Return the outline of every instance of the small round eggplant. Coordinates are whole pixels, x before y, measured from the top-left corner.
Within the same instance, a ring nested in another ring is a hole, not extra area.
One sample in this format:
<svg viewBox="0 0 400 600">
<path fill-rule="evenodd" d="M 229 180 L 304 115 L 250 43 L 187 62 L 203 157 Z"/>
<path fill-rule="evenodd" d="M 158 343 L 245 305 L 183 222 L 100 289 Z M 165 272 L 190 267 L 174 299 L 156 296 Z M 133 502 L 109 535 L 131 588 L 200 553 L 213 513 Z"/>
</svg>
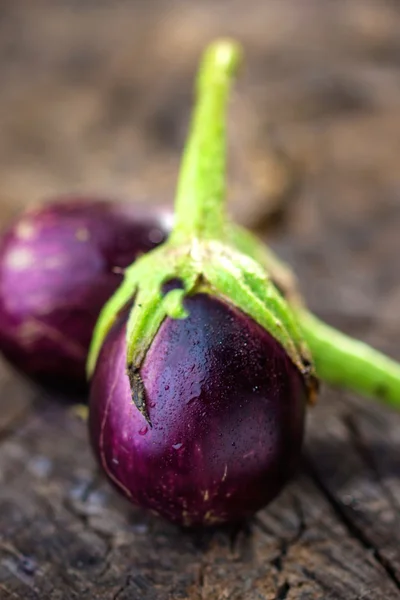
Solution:
<svg viewBox="0 0 400 600">
<path fill-rule="evenodd" d="M 126 370 L 126 317 L 122 316 L 110 331 L 101 350 L 92 380 L 89 419 L 92 444 L 99 461 L 109 478 L 132 502 L 152 510 L 174 522 L 188 526 L 207 525 L 238 520 L 253 514 L 276 496 L 293 473 L 301 453 L 307 395 L 303 377 L 280 344 L 256 322 L 234 307 L 207 294 L 199 293 L 184 300 L 189 315 L 185 320 L 166 318 L 153 340 L 140 370 L 140 377 L 145 389 L 149 423 L 133 403 L 131 385 Z"/>
<path fill-rule="evenodd" d="M 125 203 L 106 201 L 102 199 L 65 197 L 31 209 L 18 218 L 4 234 L 0 242 L 0 349 L 8 361 L 27 375 L 41 383 L 65 387 L 82 387 L 85 382 L 85 363 L 94 326 L 103 305 L 122 281 L 122 270 L 128 266 L 140 255 L 150 250 L 166 238 L 168 226 L 168 212 Z"/>
<path fill-rule="evenodd" d="M 92 444 L 100 463 L 112 483 L 132 501 L 177 523 L 188 526 L 207 525 L 243 519 L 269 503 L 280 491 L 294 471 L 301 454 L 306 405 L 315 401 L 318 388 L 317 372 L 330 382 L 344 384 L 350 389 L 381 398 L 400 406 L 400 365 L 323 324 L 309 314 L 297 293 L 285 294 L 285 284 L 294 280 L 289 270 L 247 232 L 234 227 L 225 214 L 225 116 L 230 87 L 242 57 L 240 47 L 234 40 L 217 40 L 205 49 L 196 80 L 196 102 L 178 179 L 173 230 L 164 244 L 138 259 L 110 301 L 104 307 L 95 328 L 88 360 L 88 372 L 92 377 L 89 417 Z"/>
</svg>

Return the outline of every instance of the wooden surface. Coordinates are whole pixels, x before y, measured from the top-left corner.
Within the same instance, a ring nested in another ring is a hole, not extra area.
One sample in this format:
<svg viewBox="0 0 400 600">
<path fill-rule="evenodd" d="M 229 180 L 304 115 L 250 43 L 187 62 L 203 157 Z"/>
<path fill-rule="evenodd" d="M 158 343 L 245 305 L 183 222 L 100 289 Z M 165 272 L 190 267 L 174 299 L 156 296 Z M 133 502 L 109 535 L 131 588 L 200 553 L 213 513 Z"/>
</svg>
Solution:
<svg viewBox="0 0 400 600">
<path fill-rule="evenodd" d="M 295 267 L 310 306 L 327 321 L 370 342 L 400 360 L 400 52 L 400 10 L 397 2 L 304 0 L 238 1 L 130 1 L 2 0 L 0 7 L 0 203 L 3 222 L 21 207 L 45 195 L 77 189 L 126 194 L 140 198 L 172 198 L 176 167 L 189 109 L 191 81 L 198 53 L 207 40 L 221 32 L 240 35 L 247 48 L 247 62 L 231 112 L 231 200 L 238 218 L 270 236 L 271 244 Z M 187 533 L 126 504 L 98 475 L 88 444 L 85 424 L 72 415 L 67 404 L 39 392 L 1 364 L 0 413 L 0 598 L 27 600 L 317 600 L 394 600 L 400 597 L 400 415 L 350 395 L 324 389 L 319 404 L 309 415 L 303 465 L 297 478 L 274 503 L 242 528 Z"/>
</svg>

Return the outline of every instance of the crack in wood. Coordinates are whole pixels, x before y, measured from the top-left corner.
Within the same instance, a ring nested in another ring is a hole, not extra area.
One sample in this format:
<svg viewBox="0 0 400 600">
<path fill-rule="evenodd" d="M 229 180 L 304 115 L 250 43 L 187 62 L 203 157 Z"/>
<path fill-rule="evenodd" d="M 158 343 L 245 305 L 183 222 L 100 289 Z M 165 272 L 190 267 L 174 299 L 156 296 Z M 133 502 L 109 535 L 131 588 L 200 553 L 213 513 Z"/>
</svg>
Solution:
<svg viewBox="0 0 400 600">
<path fill-rule="evenodd" d="M 367 468 L 371 473 L 393 511 L 397 515 L 399 511 L 399 507 L 390 489 L 388 489 L 382 479 L 373 456 L 363 437 L 356 420 L 353 414 L 348 414 L 343 416 L 343 421 L 349 434 L 350 439 L 355 450 L 358 454 Z"/>
<path fill-rule="evenodd" d="M 279 573 L 284 570 L 284 560 L 290 548 L 298 542 L 306 531 L 306 525 L 302 506 L 299 500 L 295 495 L 292 498 L 293 509 L 296 513 L 298 515 L 299 521 L 297 532 L 289 539 L 282 539 L 280 542 L 280 549 L 278 554 L 269 563 L 274 566 Z M 273 535 L 264 524 L 259 517 L 255 517 L 254 522 L 258 529 L 259 529 L 268 535 Z"/>
<path fill-rule="evenodd" d="M 290 585 L 287 580 L 284 583 L 279 586 L 277 593 L 275 597 L 275 600 L 285 600 L 288 596 L 290 589 Z"/>
<path fill-rule="evenodd" d="M 118 600 L 118 599 L 125 591 L 125 590 L 129 588 L 130 584 L 131 577 L 129 576 L 128 576 L 125 581 L 125 582 L 121 588 L 120 587 L 114 595 L 113 594 L 112 600 Z"/>
<path fill-rule="evenodd" d="M 363 530 L 352 520 L 348 510 L 335 496 L 331 491 L 319 474 L 317 469 L 310 458 L 305 460 L 309 474 L 315 484 L 328 502 L 341 523 L 342 523 L 350 535 L 357 540 L 364 549 L 372 552 L 375 559 L 385 571 L 387 576 L 392 582 L 399 591 L 400 589 L 400 581 L 397 576 L 395 571 L 382 554 L 379 548 L 370 541 Z"/>
</svg>

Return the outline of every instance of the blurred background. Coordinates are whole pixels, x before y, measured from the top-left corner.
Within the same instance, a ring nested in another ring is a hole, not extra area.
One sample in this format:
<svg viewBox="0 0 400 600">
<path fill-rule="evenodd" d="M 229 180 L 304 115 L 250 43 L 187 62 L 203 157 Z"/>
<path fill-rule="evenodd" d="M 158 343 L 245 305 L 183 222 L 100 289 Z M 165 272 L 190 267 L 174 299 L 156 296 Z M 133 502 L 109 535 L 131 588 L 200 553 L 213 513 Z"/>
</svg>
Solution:
<svg viewBox="0 0 400 600">
<path fill-rule="evenodd" d="M 305 283 L 310 305 L 332 320 L 340 308 L 341 318 L 357 316 L 358 321 L 371 319 L 379 303 L 389 324 L 400 301 L 400 291 L 394 289 L 398 267 L 393 257 L 400 224 L 400 4 L 394 0 L 213 0 L 198 2 L 191 0 L 1 0 L 0 11 L 0 217 L 2 225 L 23 207 L 49 196 L 77 191 L 132 198 L 138 201 L 171 201 L 192 98 L 192 83 L 199 55 L 207 42 L 217 35 L 234 35 L 245 45 L 246 61 L 230 111 L 230 205 L 238 220 L 269 236 L 272 244 L 294 265 Z M 372 272 L 371 261 L 379 262 L 379 268 Z M 390 302 L 385 294 L 391 288 Z"/>
</svg>

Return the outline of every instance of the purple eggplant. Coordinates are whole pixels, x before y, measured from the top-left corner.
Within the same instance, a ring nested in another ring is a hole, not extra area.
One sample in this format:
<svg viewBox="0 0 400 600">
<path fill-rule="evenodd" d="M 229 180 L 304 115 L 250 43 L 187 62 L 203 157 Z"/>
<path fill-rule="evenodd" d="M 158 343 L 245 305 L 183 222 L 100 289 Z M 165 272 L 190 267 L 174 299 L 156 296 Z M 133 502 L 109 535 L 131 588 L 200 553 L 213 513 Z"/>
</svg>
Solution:
<svg viewBox="0 0 400 600">
<path fill-rule="evenodd" d="M 241 519 L 252 514 L 274 498 L 292 474 L 300 458 L 307 393 L 302 376 L 279 343 L 266 331 L 246 315 L 224 302 L 206 294 L 198 294 L 184 300 L 189 316 L 182 320 L 166 319 L 152 342 L 140 371 L 140 377 L 145 390 L 149 423 L 132 402 L 132 391 L 126 369 L 126 317 L 122 316 L 110 331 L 100 353 L 91 387 L 90 424 L 92 444 L 102 467 L 110 480 L 132 501 L 184 526 L 208 525 Z"/>
<path fill-rule="evenodd" d="M 205 51 L 196 83 L 196 102 L 177 186 L 173 229 L 165 242 L 145 255 L 126 270 L 123 282 L 102 310 L 94 331 L 88 362 L 88 374 L 92 376 L 89 411 L 91 441 L 98 460 L 111 482 L 130 500 L 184 526 L 208 525 L 238 520 L 249 516 L 275 498 L 293 473 L 300 458 L 307 402 L 315 401 L 319 374 L 329 381 L 400 406 L 400 365 L 321 323 L 306 310 L 290 271 L 249 233 L 231 223 L 224 210 L 225 187 L 225 114 L 231 81 L 240 61 L 240 47 L 230 40 L 218 40 Z"/>
<path fill-rule="evenodd" d="M 99 198 L 65 197 L 28 210 L 15 221 L 4 234 L 0 243 L 0 350 L 12 365 L 39 382 L 60 387 L 81 387 L 85 382 L 85 365 L 92 332 L 101 308 L 122 281 L 122 270 L 133 262 L 137 257 L 153 248 L 165 239 L 168 228 L 168 213 L 164 210 L 158 210 L 128 203 L 106 201 Z"/>
<path fill-rule="evenodd" d="M 178 181 L 173 230 L 164 243 L 136 261 L 125 273 L 124 281 L 103 309 L 95 329 L 88 362 L 88 373 L 92 376 L 89 406 L 89 425 L 92 445 L 100 463 L 111 482 L 132 502 L 185 526 L 210 525 L 243 519 L 270 502 L 280 491 L 296 468 L 301 452 L 306 404 L 312 393 L 313 368 L 292 313 L 260 263 L 244 251 L 252 246 L 250 238 L 227 220 L 223 210 L 225 149 L 224 116 L 230 83 L 238 62 L 240 51 L 235 43 L 222 41 L 210 46 L 204 55 L 197 82 L 197 103 Z"/>
</svg>

